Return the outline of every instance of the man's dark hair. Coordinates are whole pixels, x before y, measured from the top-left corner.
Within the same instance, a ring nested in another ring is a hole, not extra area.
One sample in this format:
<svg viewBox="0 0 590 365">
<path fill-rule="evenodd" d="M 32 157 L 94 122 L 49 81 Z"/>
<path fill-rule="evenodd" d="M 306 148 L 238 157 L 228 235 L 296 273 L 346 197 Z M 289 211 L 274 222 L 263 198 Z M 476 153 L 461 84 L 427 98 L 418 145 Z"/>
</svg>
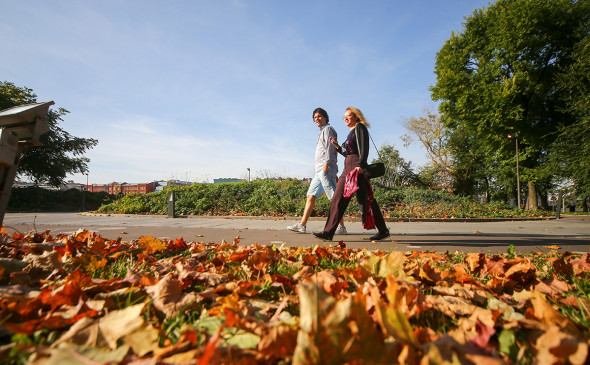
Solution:
<svg viewBox="0 0 590 365">
<path fill-rule="evenodd" d="M 326 120 L 327 123 L 329 123 L 329 117 L 326 111 L 322 108 L 319 107 L 315 109 L 312 114 L 312 119 L 316 113 L 318 113 L 322 115 Z"/>
</svg>

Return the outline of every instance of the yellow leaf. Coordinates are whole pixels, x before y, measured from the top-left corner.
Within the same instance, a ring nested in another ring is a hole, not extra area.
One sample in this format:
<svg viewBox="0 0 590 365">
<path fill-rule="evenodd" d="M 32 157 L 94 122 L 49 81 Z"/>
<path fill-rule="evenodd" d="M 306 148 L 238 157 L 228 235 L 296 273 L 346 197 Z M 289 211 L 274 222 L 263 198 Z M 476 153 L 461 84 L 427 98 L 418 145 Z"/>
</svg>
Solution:
<svg viewBox="0 0 590 365">
<path fill-rule="evenodd" d="M 367 298 L 361 294 L 342 300 L 338 300 L 331 296 L 320 286 L 312 282 L 299 284 L 297 289 L 300 301 L 300 324 L 296 347 L 293 356 L 293 364 L 298 365 L 308 364 L 345 363 L 351 363 L 353 359 L 361 358 L 367 363 L 384 363 L 383 357 L 385 353 L 385 346 L 384 339 L 376 325 L 367 314 Z"/>
<path fill-rule="evenodd" d="M 158 239 L 153 237 L 150 235 L 146 236 L 142 236 L 139 241 L 140 246 L 144 248 L 145 249 L 147 254 L 152 254 L 156 252 L 164 250 L 166 247 L 165 243 Z"/>
<path fill-rule="evenodd" d="M 133 349 L 134 353 L 141 357 L 150 352 L 155 352 L 159 349 L 158 340 L 159 331 L 149 324 L 144 322 L 141 327 L 134 331 L 128 334 L 124 338 L 124 343 L 128 345 Z"/>
<path fill-rule="evenodd" d="M 141 313 L 145 305 L 142 303 L 109 313 L 102 318 L 95 320 L 86 317 L 76 323 L 53 344 L 53 348 L 62 343 L 71 343 L 91 347 L 103 347 L 107 346 L 113 349 L 117 349 L 117 341 L 121 338 L 139 329 L 144 323 Z"/>
<path fill-rule="evenodd" d="M 379 301 L 375 307 L 375 320 L 382 325 L 385 332 L 390 336 L 396 339 L 401 340 L 417 348 L 420 345 L 407 318 L 400 308 L 390 303 L 386 303 L 383 301 Z"/>
<path fill-rule="evenodd" d="M 374 275 L 380 277 L 387 277 L 388 275 L 392 275 L 400 279 L 410 282 L 416 282 L 413 278 L 405 273 L 404 269 L 404 265 L 407 259 L 404 253 L 395 251 L 383 257 L 380 257 L 371 253 L 360 265 L 365 268 Z"/>
<path fill-rule="evenodd" d="M 108 261 L 103 257 L 98 257 L 94 255 L 85 254 L 81 256 L 74 258 L 73 261 L 79 265 L 87 272 L 93 272 L 105 266 Z"/>
</svg>

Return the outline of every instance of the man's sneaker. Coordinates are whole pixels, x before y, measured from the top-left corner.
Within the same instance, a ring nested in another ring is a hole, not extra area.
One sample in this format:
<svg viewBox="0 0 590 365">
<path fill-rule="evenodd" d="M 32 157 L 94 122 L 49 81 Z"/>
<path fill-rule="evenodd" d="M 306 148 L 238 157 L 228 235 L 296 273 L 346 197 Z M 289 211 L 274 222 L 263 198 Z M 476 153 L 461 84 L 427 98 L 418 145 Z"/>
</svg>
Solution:
<svg viewBox="0 0 590 365">
<path fill-rule="evenodd" d="M 301 223 L 297 223 L 291 226 L 288 226 L 287 229 L 295 232 L 306 233 L 306 226 L 304 225 L 299 224 Z"/>
<path fill-rule="evenodd" d="M 338 225 L 338 226 L 335 232 L 335 235 L 343 235 L 347 234 L 347 232 L 346 227 L 342 225 Z"/>
</svg>

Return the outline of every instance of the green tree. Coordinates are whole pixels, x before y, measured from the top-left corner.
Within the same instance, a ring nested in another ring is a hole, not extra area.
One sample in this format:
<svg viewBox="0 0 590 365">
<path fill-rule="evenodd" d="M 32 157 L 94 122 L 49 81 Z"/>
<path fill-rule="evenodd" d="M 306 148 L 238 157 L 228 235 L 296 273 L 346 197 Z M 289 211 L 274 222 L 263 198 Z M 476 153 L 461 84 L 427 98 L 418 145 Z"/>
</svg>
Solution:
<svg viewBox="0 0 590 365">
<path fill-rule="evenodd" d="M 388 187 L 399 186 L 410 186 L 421 185 L 420 181 L 416 174 L 412 171 L 411 163 L 404 160 L 400 155 L 398 150 L 392 145 L 386 143 L 380 147 L 378 154 L 378 158 L 373 160 L 373 162 L 382 162 L 385 166 L 385 175 L 376 179 L 377 184 Z"/>
<path fill-rule="evenodd" d="M 59 127 L 59 123 L 68 112 L 64 107 L 56 110 L 51 109 L 46 117 L 51 131 L 41 136 L 40 140 L 43 146 L 33 147 L 27 150 L 20 162 L 18 172 L 19 176 L 27 176 L 37 183 L 45 182 L 54 186 L 58 186 L 62 184 L 68 174 L 79 173 L 86 173 L 89 159 L 83 156 L 84 152 L 99 143 L 96 139 L 75 137 Z M 0 110 L 19 105 L 37 102 L 37 98 L 32 89 L 16 86 L 11 82 L 0 82 Z"/>
<path fill-rule="evenodd" d="M 425 149 L 429 162 L 422 172 L 424 176 L 428 176 L 434 178 L 431 183 L 433 188 L 451 191 L 453 183 L 452 152 L 448 142 L 448 132 L 441 120 L 440 115 L 425 108 L 423 116 L 409 118 L 404 121 L 404 126 L 409 133 L 403 136 L 402 139 L 407 146 L 415 142 L 420 142 Z"/>
<path fill-rule="evenodd" d="M 560 79 L 560 85 L 566 96 L 567 105 L 566 110 L 572 113 L 577 118 L 572 125 L 564 126 L 554 144 L 551 155 L 551 168 L 558 172 L 561 177 L 573 180 L 577 198 L 581 200 L 586 211 L 588 207 L 585 203 L 590 196 L 590 140 L 587 136 L 590 136 L 590 21 L 582 31 L 586 35 L 576 48 L 573 57 L 574 61 Z"/>
<path fill-rule="evenodd" d="M 506 140 L 508 134 L 518 134 L 520 151 L 521 181 L 527 182 L 529 192 L 528 209 L 536 209 L 536 186 L 547 186 L 552 177 L 545 167 L 550 147 L 557 135 L 560 127 L 574 124 L 575 117 L 565 109 L 566 95 L 557 85 L 558 78 L 573 62 L 572 52 L 581 38 L 579 29 L 587 24 L 590 11 L 590 2 L 566 0 L 499 0 L 486 8 L 477 10 L 465 20 L 463 32 L 452 34 L 437 54 L 435 70 L 437 82 L 431 89 L 433 99 L 441 101 L 440 108 L 443 122 L 452 134 L 461 133 L 460 138 L 450 137 L 451 145 L 463 151 L 454 157 L 464 170 L 478 170 L 482 175 L 476 176 L 479 185 L 500 184 L 508 191 L 508 181 L 515 181 L 515 157 L 514 144 Z M 468 150 L 461 144 L 468 139 L 472 150 Z M 472 164 L 485 164 L 478 168 Z"/>
</svg>

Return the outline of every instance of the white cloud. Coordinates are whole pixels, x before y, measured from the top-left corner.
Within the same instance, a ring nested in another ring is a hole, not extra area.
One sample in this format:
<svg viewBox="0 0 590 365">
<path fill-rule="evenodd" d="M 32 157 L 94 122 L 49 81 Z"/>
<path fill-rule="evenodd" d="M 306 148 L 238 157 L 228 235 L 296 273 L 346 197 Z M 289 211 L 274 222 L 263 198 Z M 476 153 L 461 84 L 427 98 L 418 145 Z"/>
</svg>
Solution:
<svg viewBox="0 0 590 365">
<path fill-rule="evenodd" d="M 341 119 L 345 107 L 352 105 L 360 107 L 373 125 L 372 132 L 377 145 L 389 141 L 400 147 L 399 136 L 405 132 L 398 122 L 403 118 L 420 114 L 424 106 L 431 106 L 427 87 L 433 82 L 433 60 L 440 44 L 475 7 L 486 5 L 487 1 L 401 2 L 379 1 L 364 3 L 350 1 L 302 2 L 264 2 L 232 0 L 209 2 L 176 1 L 165 3 L 147 0 L 88 2 L 65 0 L 51 3 L 34 0 L 25 2 L 3 2 L 3 10 L 6 15 L 0 25 L 0 42 L 6 55 L 0 64 L 0 73 L 9 81 L 32 88 L 42 100 L 51 100 L 71 111 L 64 121 L 63 128 L 76 136 L 96 138 L 100 144 L 88 153 L 91 180 L 96 183 L 116 180 L 134 182 L 154 180 L 191 172 L 191 176 L 240 177 L 249 166 L 253 172 L 271 170 L 299 177 L 312 176 L 316 128 L 311 121 L 311 111 L 319 105 L 329 111 L 333 125 L 343 139 L 347 131 Z M 420 152 L 409 148 L 405 159 L 419 161 L 424 159 Z"/>
</svg>

